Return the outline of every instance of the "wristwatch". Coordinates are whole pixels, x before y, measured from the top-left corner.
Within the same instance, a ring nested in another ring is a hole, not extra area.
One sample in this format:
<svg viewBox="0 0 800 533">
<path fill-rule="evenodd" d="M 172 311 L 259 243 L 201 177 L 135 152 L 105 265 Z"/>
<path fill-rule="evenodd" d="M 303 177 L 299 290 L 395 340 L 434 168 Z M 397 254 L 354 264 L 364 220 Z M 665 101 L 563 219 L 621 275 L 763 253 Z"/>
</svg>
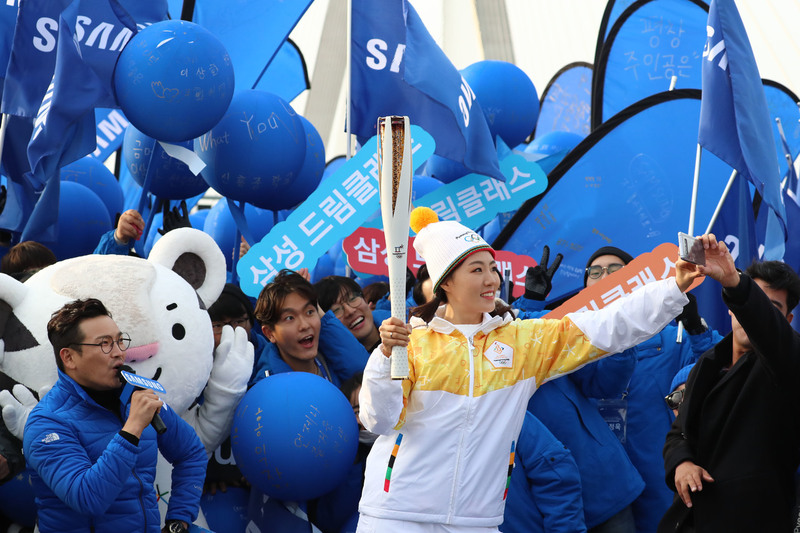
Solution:
<svg viewBox="0 0 800 533">
<path fill-rule="evenodd" d="M 182 521 L 177 520 L 165 521 L 166 528 L 169 533 L 188 533 L 188 529 L 184 525 Z"/>
</svg>

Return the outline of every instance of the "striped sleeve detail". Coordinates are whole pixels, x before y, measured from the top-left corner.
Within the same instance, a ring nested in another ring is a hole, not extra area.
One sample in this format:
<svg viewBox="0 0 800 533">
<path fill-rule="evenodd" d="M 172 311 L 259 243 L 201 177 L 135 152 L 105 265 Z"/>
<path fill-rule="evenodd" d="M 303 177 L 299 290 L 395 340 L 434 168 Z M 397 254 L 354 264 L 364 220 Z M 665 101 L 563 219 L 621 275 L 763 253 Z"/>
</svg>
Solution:
<svg viewBox="0 0 800 533">
<path fill-rule="evenodd" d="M 512 441 L 508 467 L 507 478 L 506 484 L 503 496 L 503 500 L 506 500 L 508 492 L 510 485 L 511 477 L 514 466 L 515 454 L 515 448 L 516 442 Z"/>
<path fill-rule="evenodd" d="M 389 492 L 392 471 L 399 449 L 403 436 L 401 432 L 398 435 L 389 460 L 385 478 L 384 487 L 384 492 Z"/>
</svg>

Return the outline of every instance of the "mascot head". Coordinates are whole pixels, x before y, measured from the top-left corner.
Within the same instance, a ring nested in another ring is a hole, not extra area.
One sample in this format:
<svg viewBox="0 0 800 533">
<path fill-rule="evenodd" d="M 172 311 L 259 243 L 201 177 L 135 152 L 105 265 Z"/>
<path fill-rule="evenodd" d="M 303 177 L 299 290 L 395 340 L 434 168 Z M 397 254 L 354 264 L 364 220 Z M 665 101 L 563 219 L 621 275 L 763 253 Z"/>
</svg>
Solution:
<svg viewBox="0 0 800 533">
<path fill-rule="evenodd" d="M 46 325 L 52 313 L 65 303 L 74 299 L 93 297 L 102 301 L 122 331 L 130 335 L 132 341 L 125 360 L 138 374 L 160 381 L 166 389 L 166 401 L 179 413 L 187 409 L 203 389 L 209 377 L 213 360 L 213 334 L 207 309 L 219 296 L 226 280 L 225 259 L 213 239 L 199 230 L 182 228 L 168 232 L 154 246 L 148 259 L 114 255 L 89 255 L 66 260 L 44 268 L 22 284 L 7 275 L 0 275 L 0 338 L 3 342 L 0 358 L 0 371 L 7 377 L 5 387 L 17 381 L 35 392 L 54 383 L 57 378 L 55 358 L 47 338 Z"/>
</svg>

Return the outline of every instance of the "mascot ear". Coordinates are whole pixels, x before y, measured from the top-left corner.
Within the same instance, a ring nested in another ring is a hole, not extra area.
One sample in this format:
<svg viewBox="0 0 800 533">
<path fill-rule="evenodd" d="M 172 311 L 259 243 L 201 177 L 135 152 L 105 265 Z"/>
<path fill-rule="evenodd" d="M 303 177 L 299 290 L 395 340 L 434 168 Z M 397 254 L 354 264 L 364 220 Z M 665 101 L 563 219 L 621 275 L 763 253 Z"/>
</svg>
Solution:
<svg viewBox="0 0 800 533">
<path fill-rule="evenodd" d="M 149 261 L 159 264 L 175 272 L 187 281 L 196 291 L 206 308 L 210 307 L 217 299 L 221 293 L 226 281 L 226 261 L 218 246 L 212 237 L 202 231 L 191 228 L 178 228 L 168 232 L 155 243 L 148 257 Z"/>
<path fill-rule="evenodd" d="M 14 310 L 22 304 L 23 300 L 28 293 L 29 288 L 15 279 L 5 274 L 0 274 L 0 339 L 4 339 L 4 352 L 12 352 L 25 350 L 39 345 L 34 336 L 15 314 Z"/>
</svg>

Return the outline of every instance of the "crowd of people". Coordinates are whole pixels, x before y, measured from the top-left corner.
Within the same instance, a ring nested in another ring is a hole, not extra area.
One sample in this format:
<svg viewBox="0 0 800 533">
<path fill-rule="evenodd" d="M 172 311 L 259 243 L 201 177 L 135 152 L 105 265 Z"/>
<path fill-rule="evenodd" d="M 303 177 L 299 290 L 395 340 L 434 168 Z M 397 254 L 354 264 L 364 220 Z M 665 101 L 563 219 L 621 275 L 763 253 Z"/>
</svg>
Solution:
<svg viewBox="0 0 800 533">
<path fill-rule="evenodd" d="M 539 264 L 527 270 L 524 295 L 509 303 L 496 298 L 501 282 L 493 248 L 474 232 L 454 221 L 435 221 L 418 228 L 414 246 L 426 264 L 407 281 L 408 319 L 391 318 L 388 284 L 380 281 L 363 287 L 347 276 L 329 276 L 313 281 L 308 271 L 281 271 L 253 301 L 230 282 L 208 311 L 216 348 L 226 328 L 243 328 L 256 352 L 249 386 L 280 372 L 308 372 L 337 386 L 352 406 L 359 425 L 359 448 L 350 472 L 337 489 L 316 499 L 270 507 L 317 532 L 353 531 L 353 517 L 358 515 L 357 532 L 546 532 L 789 531 L 797 521 L 795 481 L 800 459 L 800 419 L 795 384 L 800 373 L 800 339 L 789 325 L 800 296 L 800 280 L 790 267 L 780 262 L 756 262 L 745 272 L 737 271 L 727 247 L 712 235 L 700 236 L 707 257 L 704 267 L 678 260 L 675 278 L 652 283 L 600 310 L 568 314 L 560 320 L 541 318 L 561 256 L 550 259 L 547 247 Z M 6 481 L 26 466 L 32 468 L 40 531 L 160 531 L 185 532 L 197 518 L 200 495 L 243 486 L 254 502 L 263 496 L 232 461 L 230 439 L 208 458 L 194 431 L 150 390 L 126 391 L 117 377 L 129 342 L 100 301 L 90 298 L 67 303 L 51 317 L 47 330 L 58 368 L 58 382 L 30 413 L 22 443 L 0 427 L 0 480 Z M 688 287 L 701 275 L 718 281 L 731 315 L 732 333 L 724 338 L 706 327 Z M 57 258 L 39 243 L 23 242 L 13 247 L 0 262 L 0 271 L 22 281 Z M 95 253 L 128 254 L 144 228 L 140 214 L 131 210 L 120 215 L 116 229 L 103 237 Z M 606 246 L 590 255 L 583 283 L 587 288 L 624 267 L 634 258 L 622 249 Z M 174 465 L 172 494 L 166 516 L 159 518 L 153 482 L 157 450 Z M 407 347 L 410 372 L 407 380 L 390 379 L 390 355 L 394 346 Z M 151 424 L 156 414 L 166 418 L 167 431 L 161 435 Z M 689 334 L 678 341 L 678 324 Z"/>
</svg>

